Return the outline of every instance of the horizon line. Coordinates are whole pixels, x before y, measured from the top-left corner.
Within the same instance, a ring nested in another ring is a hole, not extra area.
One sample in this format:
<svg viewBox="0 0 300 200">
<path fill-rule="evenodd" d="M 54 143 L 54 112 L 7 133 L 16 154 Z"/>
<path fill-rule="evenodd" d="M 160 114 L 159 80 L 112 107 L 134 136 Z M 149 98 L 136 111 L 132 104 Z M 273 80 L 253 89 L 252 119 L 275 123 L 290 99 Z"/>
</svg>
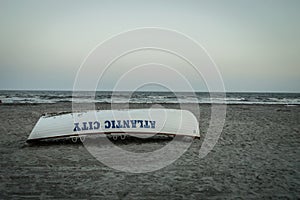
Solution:
<svg viewBox="0 0 300 200">
<path fill-rule="evenodd" d="M 0 91 L 49 91 L 66 92 L 71 92 L 74 90 L 60 89 L 0 89 Z M 300 93 L 300 91 L 225 91 L 225 93 Z M 142 90 L 138 91 L 124 90 L 112 91 L 114 90 L 96 90 L 96 92 L 166 92 L 175 93 L 172 91 L 152 90 Z M 200 93 L 222 93 L 222 91 L 210 91 L 212 92 L 207 91 L 203 91 L 197 90 L 199 91 L 176 91 L 174 92 L 183 93 L 189 93 L 193 92 Z M 78 92 L 95 92 L 91 90 L 78 90 L 80 91 L 75 91 Z"/>
</svg>

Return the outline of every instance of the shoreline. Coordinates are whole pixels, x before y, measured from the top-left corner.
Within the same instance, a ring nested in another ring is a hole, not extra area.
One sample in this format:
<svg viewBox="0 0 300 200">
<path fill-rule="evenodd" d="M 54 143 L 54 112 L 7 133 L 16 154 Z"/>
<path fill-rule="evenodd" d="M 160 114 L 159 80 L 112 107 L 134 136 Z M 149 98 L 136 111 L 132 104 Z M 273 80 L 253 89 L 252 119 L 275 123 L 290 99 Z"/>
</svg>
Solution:
<svg viewBox="0 0 300 200">
<path fill-rule="evenodd" d="M 188 105 L 193 104 L 191 105 L 198 104 L 199 106 L 203 105 L 207 106 L 208 105 L 218 105 L 237 106 L 244 106 L 242 105 L 249 106 L 300 106 L 300 104 L 293 104 L 267 103 L 248 103 L 250 104 L 244 103 L 115 103 L 101 102 L 98 102 L 94 103 L 85 103 L 88 104 L 96 104 L 94 105 L 101 104 L 109 105 L 113 104 L 118 105 L 116 104 L 125 105 L 127 104 L 132 105 L 134 104 L 139 105 L 153 105 L 157 104 L 166 105 L 180 105 L 178 104 Z M 72 104 L 72 102 L 70 101 L 61 101 L 63 102 L 45 103 L 0 103 L 0 106 L 11 106 L 20 105 L 24 106 L 29 105 L 46 105 L 65 104 Z M 86 104 L 84 103 L 73 103 L 76 104 Z"/>
</svg>

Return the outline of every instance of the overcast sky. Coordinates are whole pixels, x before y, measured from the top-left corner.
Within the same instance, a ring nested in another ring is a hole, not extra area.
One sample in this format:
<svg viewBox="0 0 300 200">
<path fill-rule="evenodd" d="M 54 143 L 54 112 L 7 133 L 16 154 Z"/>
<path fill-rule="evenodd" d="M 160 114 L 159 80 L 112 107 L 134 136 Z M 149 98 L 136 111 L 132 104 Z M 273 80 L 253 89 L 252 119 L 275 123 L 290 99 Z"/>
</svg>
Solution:
<svg viewBox="0 0 300 200">
<path fill-rule="evenodd" d="M 68 90 L 72 89 L 76 74 L 80 66 L 91 50 L 109 37 L 124 31 L 141 27 L 161 27 L 179 31 L 193 38 L 205 48 L 219 68 L 227 91 L 275 91 L 300 92 L 300 1 L 286 0 L 278 1 L 274 0 L 258 0 L 182 1 L 140 1 L 56 1 L 52 0 L 46 1 L 19 1 L 9 0 L 0 2 L 0 89 L 29 89 Z M 98 89 L 112 90 L 114 83 L 104 82 Z M 197 90 L 204 90 L 202 82 L 193 80 L 193 87 Z M 176 82 L 169 77 L 173 81 L 176 89 Z M 115 70 L 123 66 L 119 65 Z M 192 80 L 193 77 L 185 77 Z"/>
</svg>

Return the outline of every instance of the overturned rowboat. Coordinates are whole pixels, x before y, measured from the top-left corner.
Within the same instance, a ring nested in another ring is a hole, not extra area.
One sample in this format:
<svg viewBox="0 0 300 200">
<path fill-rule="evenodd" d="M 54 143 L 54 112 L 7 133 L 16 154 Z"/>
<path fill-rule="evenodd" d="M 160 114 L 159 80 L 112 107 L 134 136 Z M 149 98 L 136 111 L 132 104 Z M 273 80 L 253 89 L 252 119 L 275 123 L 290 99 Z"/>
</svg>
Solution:
<svg viewBox="0 0 300 200">
<path fill-rule="evenodd" d="M 33 129 L 27 140 L 27 142 L 37 141 L 47 139 L 67 138 L 69 137 L 73 138 L 91 135 L 112 135 L 116 138 L 118 136 L 125 138 L 127 134 L 134 137 L 138 137 L 146 135 L 154 136 L 155 135 L 161 135 L 178 136 L 176 135 L 195 137 L 200 137 L 199 130 L 199 125 L 195 116 L 190 112 L 186 110 L 166 109 L 132 109 L 128 110 L 112 110 L 90 111 L 77 113 L 47 114 L 41 117 Z"/>
</svg>

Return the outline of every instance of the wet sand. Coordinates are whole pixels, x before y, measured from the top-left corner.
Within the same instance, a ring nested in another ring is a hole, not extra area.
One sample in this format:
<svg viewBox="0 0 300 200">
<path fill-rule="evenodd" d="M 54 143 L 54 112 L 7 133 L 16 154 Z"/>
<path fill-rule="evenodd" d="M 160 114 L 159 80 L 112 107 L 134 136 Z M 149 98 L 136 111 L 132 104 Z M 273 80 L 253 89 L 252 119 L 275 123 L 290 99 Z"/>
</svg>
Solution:
<svg viewBox="0 0 300 200">
<path fill-rule="evenodd" d="M 139 174 L 127 173 L 111 169 L 95 159 L 80 143 L 45 143 L 34 145 L 29 145 L 25 142 L 36 122 L 43 113 L 62 111 L 71 111 L 71 103 L 58 103 L 54 104 L 26 105 L 0 105 L 0 127 L 1 139 L 0 152 L 1 156 L 0 165 L 0 199 L 15 198 L 72 198 L 81 199 L 92 198 L 115 199 L 196 199 L 206 198 L 210 199 L 255 198 L 283 198 L 300 199 L 300 193 L 300 106 L 289 107 L 284 105 L 231 105 L 227 107 L 227 115 L 224 129 L 214 149 L 203 160 L 198 157 L 200 147 L 203 141 L 209 120 L 210 112 L 209 105 L 200 105 L 201 115 L 200 122 L 201 140 L 194 140 L 190 148 L 180 158 L 170 165 L 160 170 L 149 173 Z M 116 145 L 124 149 L 137 150 L 165 145 L 168 141 L 154 140 L 145 141 L 130 140 Z M 148 107 L 150 104 L 133 104 L 130 108 L 137 108 Z M 97 109 L 110 109 L 109 104 L 98 104 Z M 176 105 L 164 104 L 165 107 L 176 108 Z"/>
</svg>

